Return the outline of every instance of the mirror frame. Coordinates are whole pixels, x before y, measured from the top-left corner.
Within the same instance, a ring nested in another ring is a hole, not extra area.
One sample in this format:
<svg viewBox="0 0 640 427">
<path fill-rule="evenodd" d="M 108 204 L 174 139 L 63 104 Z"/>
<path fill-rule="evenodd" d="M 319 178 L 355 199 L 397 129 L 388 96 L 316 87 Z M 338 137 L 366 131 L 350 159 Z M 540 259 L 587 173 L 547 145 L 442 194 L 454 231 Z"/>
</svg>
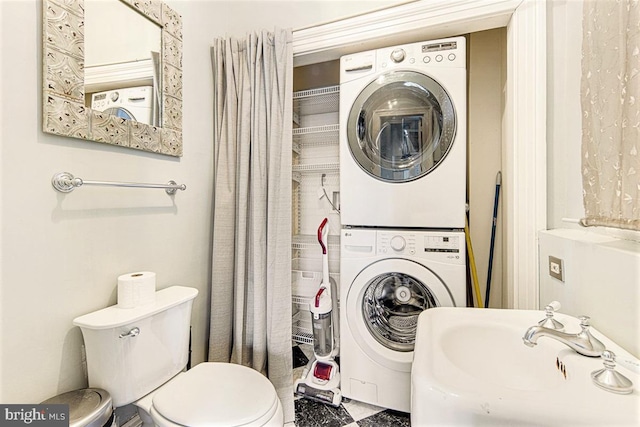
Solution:
<svg viewBox="0 0 640 427">
<path fill-rule="evenodd" d="M 162 84 L 161 117 L 161 126 L 154 126 L 121 118 L 85 107 L 84 60 L 84 0 L 43 0 L 43 132 L 48 133 L 99 142 L 178 157 L 182 155 L 182 17 L 160 0 L 116 0 L 124 3 L 159 26 L 161 30 L 161 80 Z"/>
</svg>

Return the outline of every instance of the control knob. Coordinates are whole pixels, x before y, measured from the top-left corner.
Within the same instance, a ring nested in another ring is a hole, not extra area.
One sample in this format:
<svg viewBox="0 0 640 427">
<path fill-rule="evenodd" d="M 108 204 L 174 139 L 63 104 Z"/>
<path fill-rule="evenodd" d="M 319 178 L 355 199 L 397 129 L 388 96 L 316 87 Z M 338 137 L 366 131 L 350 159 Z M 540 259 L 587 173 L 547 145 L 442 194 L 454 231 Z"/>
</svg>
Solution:
<svg viewBox="0 0 640 427">
<path fill-rule="evenodd" d="M 391 53 L 390 57 L 393 62 L 397 63 L 401 62 L 405 59 L 406 55 L 404 50 L 402 49 L 396 49 L 391 52 Z"/>
<path fill-rule="evenodd" d="M 406 246 L 406 242 L 404 238 L 402 236 L 396 235 L 391 239 L 390 244 L 391 248 L 396 251 L 402 251 Z"/>
</svg>

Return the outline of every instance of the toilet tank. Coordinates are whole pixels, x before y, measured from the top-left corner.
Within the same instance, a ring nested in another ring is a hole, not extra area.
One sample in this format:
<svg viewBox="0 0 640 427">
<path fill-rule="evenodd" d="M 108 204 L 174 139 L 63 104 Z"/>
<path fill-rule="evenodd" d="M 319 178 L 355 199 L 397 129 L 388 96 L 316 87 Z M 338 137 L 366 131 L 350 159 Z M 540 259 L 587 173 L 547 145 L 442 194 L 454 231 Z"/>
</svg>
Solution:
<svg viewBox="0 0 640 427">
<path fill-rule="evenodd" d="M 87 363 L 89 387 L 106 389 L 111 395 L 115 407 L 126 405 L 135 401 L 157 388 L 183 370 L 188 362 L 191 311 L 193 302 L 198 293 L 197 289 L 179 286 L 174 286 L 156 292 L 155 303 L 131 309 L 124 309 L 114 305 L 74 319 L 73 324 L 80 327 L 84 338 Z"/>
</svg>

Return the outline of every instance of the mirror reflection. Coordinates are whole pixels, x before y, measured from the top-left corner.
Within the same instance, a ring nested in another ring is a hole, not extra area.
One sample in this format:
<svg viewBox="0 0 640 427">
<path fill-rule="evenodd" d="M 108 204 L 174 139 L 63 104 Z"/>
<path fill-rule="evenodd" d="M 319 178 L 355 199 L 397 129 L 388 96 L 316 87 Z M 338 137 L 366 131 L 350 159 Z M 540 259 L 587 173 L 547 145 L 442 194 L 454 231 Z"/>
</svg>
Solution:
<svg viewBox="0 0 640 427">
<path fill-rule="evenodd" d="M 182 156 L 182 16 L 160 0 L 43 0 L 43 69 L 42 126 L 45 133 L 76 138 L 178 157 Z M 113 109 L 113 114 L 105 112 L 116 104 L 129 103 L 128 108 Z M 112 8 L 105 11 L 101 6 Z"/>
<path fill-rule="evenodd" d="M 160 110 L 162 91 L 160 74 L 161 28 L 145 16 L 119 0 L 84 0 L 85 82 L 85 106 L 122 118 L 156 126 L 160 124 Z"/>
</svg>

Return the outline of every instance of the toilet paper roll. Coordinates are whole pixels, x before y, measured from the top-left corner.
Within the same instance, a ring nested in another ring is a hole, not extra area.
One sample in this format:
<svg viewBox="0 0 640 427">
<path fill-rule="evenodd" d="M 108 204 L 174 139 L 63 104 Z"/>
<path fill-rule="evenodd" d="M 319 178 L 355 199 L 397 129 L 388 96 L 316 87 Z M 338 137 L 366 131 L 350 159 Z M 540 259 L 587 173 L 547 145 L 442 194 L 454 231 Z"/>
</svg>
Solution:
<svg viewBox="0 0 640 427">
<path fill-rule="evenodd" d="M 119 308 L 134 308 L 145 305 L 154 303 L 156 291 L 156 274 L 153 272 L 136 272 L 122 275 L 118 277 L 117 300 L 117 304 Z"/>
</svg>

